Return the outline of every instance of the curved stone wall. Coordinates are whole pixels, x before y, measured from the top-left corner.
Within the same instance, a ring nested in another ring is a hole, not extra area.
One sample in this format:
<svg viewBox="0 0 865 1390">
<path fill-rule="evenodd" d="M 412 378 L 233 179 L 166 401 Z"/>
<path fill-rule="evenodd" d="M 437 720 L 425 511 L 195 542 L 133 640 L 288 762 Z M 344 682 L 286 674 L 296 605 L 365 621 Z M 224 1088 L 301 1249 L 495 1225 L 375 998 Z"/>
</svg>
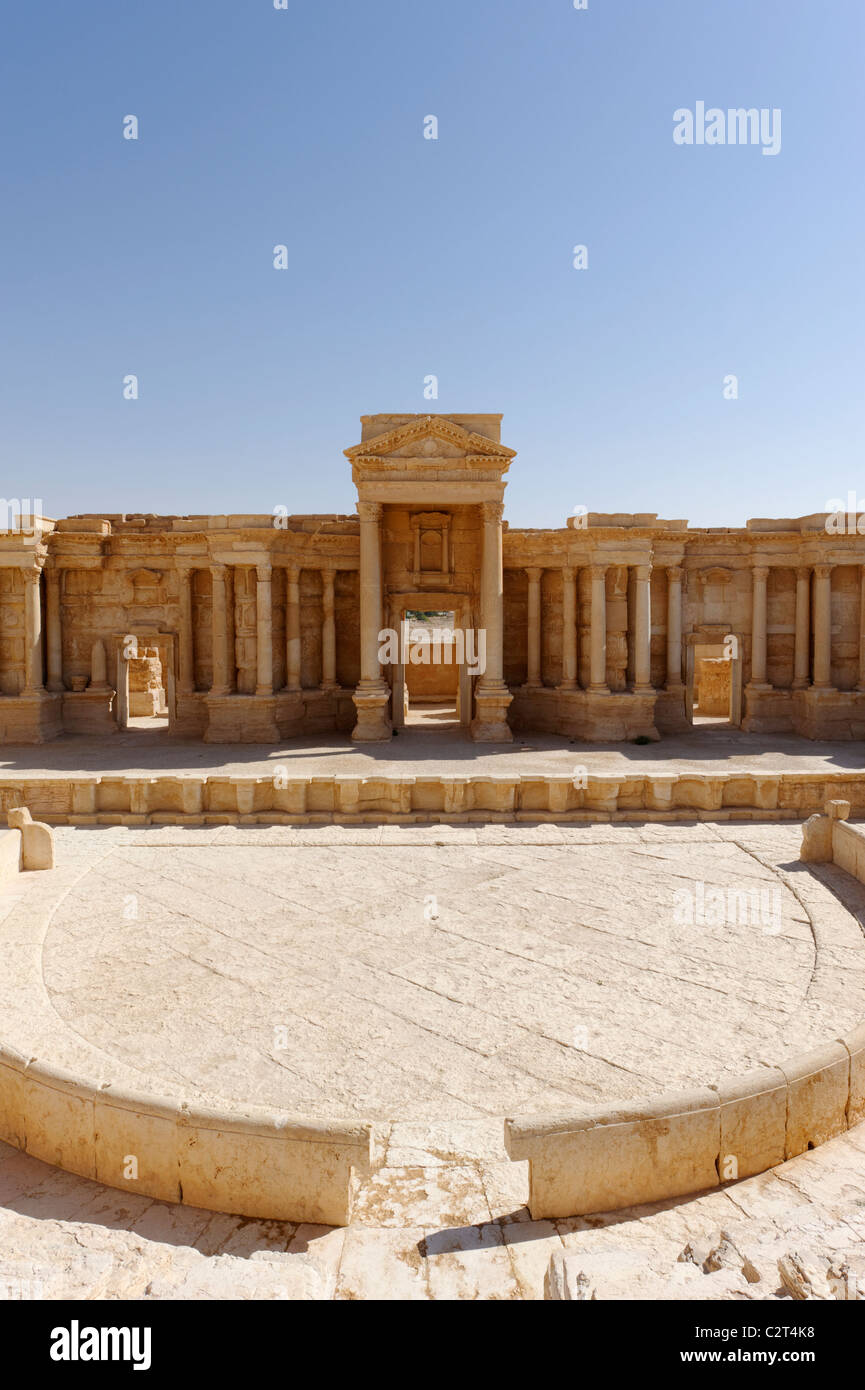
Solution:
<svg viewBox="0 0 865 1390">
<path fill-rule="evenodd" d="M 372 1129 L 367 1125 L 315 1123 L 262 1110 L 211 1109 L 85 1080 L 0 1045 L 0 1138 L 43 1161 L 107 1185 L 164 1200 L 243 1216 L 342 1226 L 350 1221 L 353 1171 L 370 1167 Z"/>
<path fill-rule="evenodd" d="M 766 1170 L 826 1141 L 865 1119 L 865 1021 L 846 1036 L 773 1067 L 763 1068 L 706 1088 L 662 1096 L 643 1105 L 585 1108 L 564 1116 L 530 1116 L 505 1120 L 505 1141 L 510 1157 L 530 1163 L 530 1208 L 533 1218 L 575 1216 L 686 1195 Z M 837 812 L 849 813 L 849 804 L 835 801 L 827 856 L 865 883 L 865 828 L 847 825 Z M 804 846 L 803 857 L 812 857 Z"/>
<path fill-rule="evenodd" d="M 705 1088 L 663 1096 L 643 1104 L 585 1108 L 571 1115 L 515 1118 L 505 1121 L 505 1142 L 511 1159 L 530 1161 L 530 1209 L 533 1219 L 578 1216 L 682 1196 L 760 1173 L 842 1132 L 865 1118 L 865 1023 L 847 1037 L 775 1067 L 762 1069 Z"/>
</svg>

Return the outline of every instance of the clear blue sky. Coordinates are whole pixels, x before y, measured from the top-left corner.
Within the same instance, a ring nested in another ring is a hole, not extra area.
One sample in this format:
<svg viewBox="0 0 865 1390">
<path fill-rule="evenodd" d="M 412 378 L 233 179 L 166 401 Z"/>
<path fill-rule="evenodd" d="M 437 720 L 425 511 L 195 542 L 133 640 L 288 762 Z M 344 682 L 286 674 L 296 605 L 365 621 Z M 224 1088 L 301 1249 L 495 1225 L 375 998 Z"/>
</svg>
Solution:
<svg viewBox="0 0 865 1390">
<path fill-rule="evenodd" d="M 865 240 L 865 5 L 859 0 L 593 0 L 579 13 L 570 0 L 296 0 L 279 12 L 270 0 L 47 0 L 6 8 L 2 49 L 2 340 L 0 344 L 0 494 L 41 498 L 49 516 L 85 510 L 176 512 L 352 511 L 356 500 L 342 448 L 357 442 L 363 412 L 504 412 L 503 441 L 520 452 L 511 469 L 506 513 L 512 525 L 560 525 L 578 503 L 596 510 L 654 511 L 707 526 L 812 512 L 853 488 L 863 497 L 863 244 Z M 782 109 L 782 152 L 769 158 L 758 147 L 674 145 L 673 111 L 696 105 Z M 289 246 L 290 270 L 273 270 L 273 245 Z M 589 270 L 571 268 L 574 244 L 589 246 Z M 122 399 L 125 374 L 139 375 L 140 399 Z M 139 141 L 121 138 L 126 114 L 140 118 Z M 424 376 L 439 376 L 439 400 L 424 401 Z M 739 376 L 739 400 L 723 399 L 726 374 Z M 423 118 L 438 116 L 439 141 L 423 139 Z"/>
</svg>

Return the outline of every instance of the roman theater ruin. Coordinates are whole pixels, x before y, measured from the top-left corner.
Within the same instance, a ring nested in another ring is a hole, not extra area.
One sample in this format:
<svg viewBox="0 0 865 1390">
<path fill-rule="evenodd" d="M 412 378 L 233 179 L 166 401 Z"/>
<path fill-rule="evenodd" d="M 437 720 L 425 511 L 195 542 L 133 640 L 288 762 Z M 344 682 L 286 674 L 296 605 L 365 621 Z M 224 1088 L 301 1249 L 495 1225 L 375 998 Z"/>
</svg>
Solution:
<svg viewBox="0 0 865 1390">
<path fill-rule="evenodd" d="M 743 529 L 700 528 L 650 515 L 579 513 L 558 530 L 508 529 L 502 502 L 513 451 L 500 444 L 500 416 L 364 416 L 360 443 L 346 450 L 357 491 L 357 514 L 184 517 L 82 515 L 58 520 L 34 519 L 30 534 L 0 533 L 0 741 L 37 744 L 65 733 L 111 734 L 137 717 L 163 717 L 171 733 L 212 743 L 273 743 L 305 734 L 350 730 L 355 741 L 387 741 L 413 707 L 439 701 L 477 742 L 509 742 L 517 731 L 545 731 L 588 741 L 653 738 L 687 730 L 702 712 L 753 732 L 797 734 L 809 739 L 865 738 L 865 533 L 826 526 L 827 516 L 750 520 Z M 458 632 L 484 633 L 485 671 L 471 676 L 468 661 L 380 663 L 382 630 L 398 631 L 411 613 L 440 614 Z"/>
<path fill-rule="evenodd" d="M 865 532 L 857 516 L 751 520 L 738 529 L 578 508 L 556 529 L 509 529 L 503 514 L 512 451 L 500 442 L 500 415 L 363 416 L 360 443 L 348 448 L 357 514 L 185 516 L 26 516 L 0 540 L 0 1166 L 37 1159 L 130 1203 L 149 1201 L 314 1231 L 345 1227 L 345 1249 L 423 1241 L 425 1288 L 443 1288 L 454 1229 L 481 1229 L 507 1293 L 480 1293 L 477 1279 L 455 1296 L 541 1297 L 543 1270 L 513 1233 L 520 1224 L 563 1287 L 566 1237 L 603 1235 L 600 1214 L 692 1197 L 691 1221 L 712 1230 L 729 1192 L 759 1208 L 761 1183 L 827 1144 L 861 1172 L 865 1109 Z M 774 1296 L 775 1245 L 714 1285 L 718 1297 Z M 828 1196 L 827 1243 L 845 1250 L 833 1193 Z M 346 1255 L 341 1296 L 355 1297 L 351 1259 Z"/>
</svg>

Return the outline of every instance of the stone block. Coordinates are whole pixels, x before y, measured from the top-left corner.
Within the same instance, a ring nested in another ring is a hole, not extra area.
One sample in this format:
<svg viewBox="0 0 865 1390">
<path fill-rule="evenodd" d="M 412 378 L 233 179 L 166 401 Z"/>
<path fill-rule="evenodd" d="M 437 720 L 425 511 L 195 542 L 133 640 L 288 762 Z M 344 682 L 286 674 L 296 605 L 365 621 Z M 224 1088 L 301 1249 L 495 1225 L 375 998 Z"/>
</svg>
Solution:
<svg viewBox="0 0 865 1390">
<path fill-rule="evenodd" d="M 787 1083 L 783 1072 L 776 1068 L 763 1068 L 723 1081 L 711 1088 L 718 1093 L 720 1105 L 720 1140 L 719 1175 L 722 1181 L 745 1177 L 760 1173 L 784 1161 L 785 1153 L 787 1106 Z"/>
<path fill-rule="evenodd" d="M 595 1108 L 572 1117 L 506 1120 L 506 1145 L 511 1159 L 530 1159 L 530 1209 L 533 1219 L 565 1217 L 600 1212 L 683 1195 L 718 1186 L 717 1160 L 720 1146 L 720 1107 L 718 1093 L 708 1089 L 664 1096 L 655 1101 L 612 1109 Z"/>
<path fill-rule="evenodd" d="M 39 870 L 52 869 L 54 865 L 54 846 L 53 833 L 50 827 L 44 823 L 34 822 L 29 810 L 25 807 L 17 807 L 8 810 L 8 821 L 10 828 L 20 831 L 22 839 L 22 867 L 26 870 Z"/>
<path fill-rule="evenodd" d="M 789 1159 L 818 1145 L 846 1130 L 850 1075 L 850 1055 L 843 1043 L 831 1042 L 780 1066 L 788 1084 L 788 1099 L 785 1156 Z"/>
</svg>

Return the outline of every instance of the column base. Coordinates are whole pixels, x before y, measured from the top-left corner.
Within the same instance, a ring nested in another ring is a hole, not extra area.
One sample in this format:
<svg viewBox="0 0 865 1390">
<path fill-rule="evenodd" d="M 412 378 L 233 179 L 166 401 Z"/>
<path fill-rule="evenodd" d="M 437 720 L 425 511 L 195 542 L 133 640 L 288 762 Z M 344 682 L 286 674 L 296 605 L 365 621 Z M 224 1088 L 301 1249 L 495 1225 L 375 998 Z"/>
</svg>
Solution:
<svg viewBox="0 0 865 1390">
<path fill-rule="evenodd" d="M 357 721 L 351 735 L 352 741 L 365 743 L 390 741 L 392 734 L 392 726 L 388 711 L 390 691 L 383 683 L 381 688 L 364 690 L 359 686 L 352 697 L 357 713 Z"/>
<path fill-rule="evenodd" d="M 65 732 L 111 736 L 119 732 L 114 706 L 115 692 L 111 687 L 92 687 L 81 691 L 67 692 L 63 695 L 63 726 Z"/>
<path fill-rule="evenodd" d="M 62 734 L 62 697 L 43 690 L 29 692 L 23 692 L 18 696 L 0 696 L 0 743 L 41 744 Z"/>
<path fill-rule="evenodd" d="M 505 685 L 499 690 L 491 690 L 475 689 L 475 716 L 470 725 L 472 740 L 482 742 L 513 742 L 513 733 L 507 721 L 507 711 L 514 697 Z"/>
<path fill-rule="evenodd" d="M 207 743 L 255 743 L 276 744 L 281 741 L 276 719 L 276 697 L 238 694 L 221 695 L 210 693 L 204 697 L 208 719 L 203 741 Z"/>
</svg>

